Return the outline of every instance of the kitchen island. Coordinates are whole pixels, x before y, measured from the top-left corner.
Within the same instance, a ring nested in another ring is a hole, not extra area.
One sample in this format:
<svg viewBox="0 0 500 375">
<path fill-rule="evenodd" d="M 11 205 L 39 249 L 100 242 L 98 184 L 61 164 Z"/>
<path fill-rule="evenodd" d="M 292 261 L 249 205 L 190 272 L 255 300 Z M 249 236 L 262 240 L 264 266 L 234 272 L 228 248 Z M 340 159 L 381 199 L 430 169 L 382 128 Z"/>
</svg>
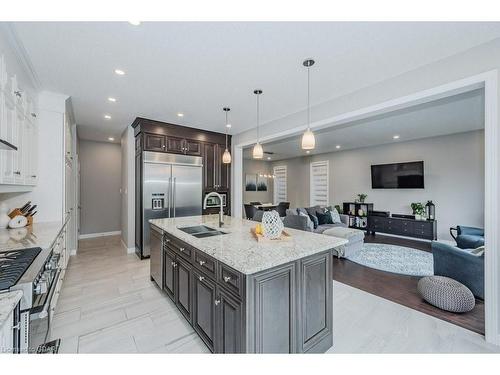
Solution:
<svg viewBox="0 0 500 375">
<path fill-rule="evenodd" d="M 218 215 L 150 220 L 151 228 L 151 278 L 176 304 L 180 311 L 211 350 L 216 353 L 303 353 L 324 352 L 333 345 L 332 321 L 333 317 L 332 268 L 332 250 L 348 242 L 343 239 L 286 228 L 291 237 L 288 241 L 258 242 L 250 231 L 256 222 L 224 216 L 224 226 L 219 230 L 225 234 L 215 233 L 218 229 Z"/>
</svg>

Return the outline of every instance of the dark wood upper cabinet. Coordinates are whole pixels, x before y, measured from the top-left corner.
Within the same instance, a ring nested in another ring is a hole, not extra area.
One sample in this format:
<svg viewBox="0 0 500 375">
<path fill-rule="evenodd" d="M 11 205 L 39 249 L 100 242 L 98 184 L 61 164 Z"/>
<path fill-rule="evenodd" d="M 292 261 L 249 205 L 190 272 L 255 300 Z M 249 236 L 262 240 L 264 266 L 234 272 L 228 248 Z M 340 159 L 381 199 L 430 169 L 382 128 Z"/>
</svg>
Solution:
<svg viewBox="0 0 500 375">
<path fill-rule="evenodd" d="M 148 151 L 157 151 L 164 152 L 166 147 L 165 142 L 165 136 L 161 135 L 145 133 L 144 136 L 144 149 Z"/>
<path fill-rule="evenodd" d="M 204 189 L 206 191 L 214 191 L 216 188 L 216 164 L 215 166 L 216 161 L 215 144 L 209 143 L 204 144 L 203 157 L 203 167 Z"/>
<path fill-rule="evenodd" d="M 200 156 L 201 156 L 202 152 L 201 151 L 202 146 L 200 142 L 187 139 L 186 139 L 184 143 L 184 150 L 187 155 Z"/>
<path fill-rule="evenodd" d="M 166 148 L 166 152 L 183 154 L 184 152 L 184 139 L 175 137 L 167 137 L 167 141 L 166 142 L 167 146 Z"/>
<path fill-rule="evenodd" d="M 222 161 L 222 157 L 225 150 L 225 145 L 217 145 L 217 153 L 218 157 L 217 164 L 219 169 L 217 179 L 217 190 L 224 191 L 228 191 L 230 184 L 230 164 L 224 164 Z"/>
</svg>

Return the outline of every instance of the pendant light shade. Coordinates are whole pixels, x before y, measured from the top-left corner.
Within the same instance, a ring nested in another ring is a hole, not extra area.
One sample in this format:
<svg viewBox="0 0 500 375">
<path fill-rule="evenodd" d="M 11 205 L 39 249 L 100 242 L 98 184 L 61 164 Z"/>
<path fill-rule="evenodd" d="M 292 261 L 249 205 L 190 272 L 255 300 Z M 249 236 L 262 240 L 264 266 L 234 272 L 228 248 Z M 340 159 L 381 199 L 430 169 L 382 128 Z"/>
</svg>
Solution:
<svg viewBox="0 0 500 375">
<path fill-rule="evenodd" d="M 259 101 L 259 97 L 262 93 L 262 90 L 256 89 L 258 90 L 254 90 L 254 93 L 257 97 L 257 143 L 254 145 L 253 150 L 253 158 L 256 159 L 262 159 L 263 157 L 263 149 L 259 141 L 260 141 L 259 136 L 259 118 L 260 112 Z"/>
<path fill-rule="evenodd" d="M 224 164 L 230 164 L 231 162 L 231 155 L 228 149 L 226 148 L 223 154 L 222 160 Z"/>
<path fill-rule="evenodd" d="M 309 129 L 307 129 L 304 133 L 302 137 L 301 147 L 305 150 L 311 150 L 315 148 L 315 137 L 313 132 Z"/>
<path fill-rule="evenodd" d="M 227 143 L 228 137 L 228 130 L 230 126 L 228 123 L 228 113 L 230 110 L 230 108 L 224 106 L 223 110 L 225 113 L 225 119 L 226 117 L 225 126 L 225 133 L 226 131 L 225 138 L 225 150 L 222 157 L 222 162 L 225 164 L 230 164 L 231 162 L 231 155 L 228 149 L 228 141 Z"/>
<path fill-rule="evenodd" d="M 261 145 L 257 142 L 254 146 L 253 151 L 253 158 L 256 159 L 262 159 L 263 157 L 263 149 Z"/>
<path fill-rule="evenodd" d="M 310 128 L 310 67 L 316 62 L 312 59 L 308 59 L 303 62 L 303 64 L 307 69 L 307 128 L 302 137 L 301 147 L 305 150 L 311 150 L 315 148 L 315 138 L 314 134 Z"/>
</svg>

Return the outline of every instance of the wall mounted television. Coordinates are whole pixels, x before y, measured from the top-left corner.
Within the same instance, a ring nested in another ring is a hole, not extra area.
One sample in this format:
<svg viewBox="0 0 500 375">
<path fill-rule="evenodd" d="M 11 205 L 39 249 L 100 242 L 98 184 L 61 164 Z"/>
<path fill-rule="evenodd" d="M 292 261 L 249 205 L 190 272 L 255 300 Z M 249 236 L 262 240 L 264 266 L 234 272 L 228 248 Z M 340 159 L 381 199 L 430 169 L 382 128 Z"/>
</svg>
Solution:
<svg viewBox="0 0 500 375">
<path fill-rule="evenodd" d="M 424 161 L 415 161 L 413 162 L 407 162 L 387 164 L 373 165 L 371 167 L 371 171 L 372 189 L 424 189 Z"/>
</svg>

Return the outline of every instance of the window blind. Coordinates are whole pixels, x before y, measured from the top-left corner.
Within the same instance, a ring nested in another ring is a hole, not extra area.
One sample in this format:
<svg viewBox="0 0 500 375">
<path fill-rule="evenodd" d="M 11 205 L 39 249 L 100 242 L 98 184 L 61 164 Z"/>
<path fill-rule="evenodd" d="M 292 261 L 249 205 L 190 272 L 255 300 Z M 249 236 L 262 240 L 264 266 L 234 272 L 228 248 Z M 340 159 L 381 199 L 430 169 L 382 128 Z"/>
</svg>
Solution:
<svg viewBox="0 0 500 375">
<path fill-rule="evenodd" d="M 273 193 L 274 203 L 284 202 L 287 201 L 287 166 L 275 166 L 273 169 L 273 175 L 275 176 L 274 180 Z"/>
<path fill-rule="evenodd" d="M 328 161 L 316 161 L 310 163 L 310 202 L 311 206 L 319 205 L 322 206 L 327 206 L 329 197 L 329 165 Z"/>
</svg>

